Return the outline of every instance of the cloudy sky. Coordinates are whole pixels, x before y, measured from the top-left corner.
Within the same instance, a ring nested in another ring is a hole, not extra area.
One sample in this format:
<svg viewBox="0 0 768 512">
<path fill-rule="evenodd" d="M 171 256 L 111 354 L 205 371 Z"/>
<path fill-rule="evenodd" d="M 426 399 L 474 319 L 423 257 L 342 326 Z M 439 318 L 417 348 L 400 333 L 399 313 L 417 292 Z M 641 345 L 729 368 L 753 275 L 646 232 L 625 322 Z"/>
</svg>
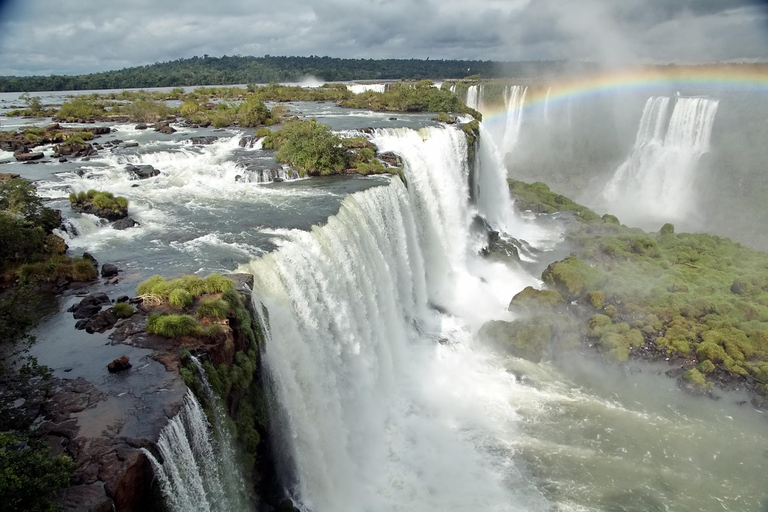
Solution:
<svg viewBox="0 0 768 512">
<path fill-rule="evenodd" d="M 596 60 L 611 62 L 706 62 L 728 60 L 768 60 L 768 12 L 762 0 L 289 0 L 271 1 L 222 0 L 134 0 L 119 2 L 84 0 L 0 0 L 0 75 L 76 74 L 102 71 L 200 55 L 321 55 L 356 58 L 428 58 L 499 60 L 536 60 L 551 59 Z"/>
</svg>

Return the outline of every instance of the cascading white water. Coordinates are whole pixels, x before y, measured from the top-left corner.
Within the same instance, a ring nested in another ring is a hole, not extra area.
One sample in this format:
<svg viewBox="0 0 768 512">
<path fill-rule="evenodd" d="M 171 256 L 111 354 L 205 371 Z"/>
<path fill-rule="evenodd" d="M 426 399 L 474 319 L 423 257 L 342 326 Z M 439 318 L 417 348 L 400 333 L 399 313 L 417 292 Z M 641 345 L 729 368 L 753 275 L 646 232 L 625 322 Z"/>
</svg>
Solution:
<svg viewBox="0 0 768 512">
<path fill-rule="evenodd" d="M 520 85 L 514 85 L 506 88 L 505 95 L 505 104 L 507 109 L 506 122 L 501 146 L 505 153 L 512 151 L 519 141 L 521 129 L 523 121 L 523 109 L 528 88 Z"/>
<path fill-rule="evenodd" d="M 482 99 L 483 93 L 483 89 L 482 85 L 470 85 L 467 91 L 467 95 L 465 103 L 468 107 L 480 111 L 483 105 Z"/>
<path fill-rule="evenodd" d="M 384 93 L 386 90 L 386 84 L 348 84 L 347 86 L 348 90 L 355 94 L 359 94 L 364 92 L 371 91 L 379 93 Z"/>
<path fill-rule="evenodd" d="M 549 123 L 549 100 L 552 87 L 548 87 L 547 92 L 545 98 L 543 113 L 544 113 L 544 121 L 545 123 Z"/>
<path fill-rule="evenodd" d="M 421 130 L 381 130 L 373 138 L 381 151 L 395 150 L 404 160 L 408 184 L 407 190 L 399 180 L 346 197 L 338 214 L 310 232 L 290 231 L 279 250 L 247 265 L 255 277 L 255 291 L 269 310 L 270 337 L 264 357 L 283 420 L 272 428 L 282 452 L 279 457 L 292 462 L 293 479 L 289 490 L 301 508 L 317 512 L 347 510 L 386 511 L 439 510 L 544 510 L 548 505 L 519 467 L 506 435 L 516 425 L 516 415 L 508 400 L 517 383 L 492 357 L 473 347 L 472 332 L 490 316 L 505 318 L 510 294 L 534 279 L 514 274 L 502 265 L 480 265 L 470 254 L 468 245 L 471 210 L 468 203 L 466 144 L 463 134 L 454 128 L 432 128 Z M 503 289 L 494 287 L 493 272 L 504 272 Z M 432 301 L 456 316 L 441 314 L 428 307 Z"/>
<path fill-rule="evenodd" d="M 670 116 L 669 111 L 671 100 L 665 97 L 652 97 L 646 102 L 633 149 L 627 160 L 620 166 L 603 190 L 603 197 L 609 209 L 617 213 L 622 219 L 632 223 L 663 220 L 672 222 L 688 220 L 697 212 L 695 192 L 696 168 L 701 155 L 709 150 L 709 144 L 718 104 L 716 100 L 701 98 L 677 98 Z"/>
<path fill-rule="evenodd" d="M 143 450 L 151 462 L 167 505 L 174 512 L 232 512 L 250 510 L 249 499 L 242 473 L 238 466 L 233 441 L 226 425 L 226 416 L 218 398 L 211 388 L 197 359 L 198 375 L 211 407 L 211 414 L 216 432 L 215 436 L 202 408 L 190 390 L 186 396 L 181 410 L 162 431 L 157 446 L 161 462 L 147 450 Z"/>
</svg>

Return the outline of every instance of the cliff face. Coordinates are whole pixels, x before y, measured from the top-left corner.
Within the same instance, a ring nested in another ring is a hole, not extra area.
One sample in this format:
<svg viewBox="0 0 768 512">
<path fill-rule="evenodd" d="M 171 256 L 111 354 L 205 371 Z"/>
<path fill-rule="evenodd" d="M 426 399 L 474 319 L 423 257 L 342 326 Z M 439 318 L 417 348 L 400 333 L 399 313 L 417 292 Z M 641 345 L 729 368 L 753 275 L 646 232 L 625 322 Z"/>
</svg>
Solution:
<svg viewBox="0 0 768 512">
<path fill-rule="evenodd" d="M 94 372 L 86 378 L 54 378 L 46 383 L 40 380 L 10 387 L 2 392 L 0 398 L 18 404 L 15 413 L 41 435 L 53 448 L 54 455 L 70 455 L 76 465 L 70 484 L 60 495 L 62 509 L 70 512 L 125 511 L 155 511 L 166 510 L 151 463 L 143 450 L 156 454 L 156 444 L 163 429 L 181 408 L 188 388 L 199 391 L 199 382 L 189 370 L 189 354 L 198 357 L 215 391 L 220 397 L 235 426 L 234 438 L 245 469 L 246 479 L 265 503 L 277 503 L 282 496 L 278 493 L 268 443 L 266 401 L 262 390 L 260 352 L 264 339 L 251 304 L 252 275 L 228 275 L 235 285 L 237 307 L 230 310 L 227 318 L 219 321 L 223 335 L 213 338 L 192 335 L 179 338 L 167 338 L 147 332 L 147 317 L 156 307 L 142 305 L 140 299 L 132 299 L 137 311 L 129 318 L 118 321 L 106 347 L 94 346 L 94 351 L 108 350 L 112 355 L 120 345 L 130 357 L 130 364 Z M 205 399 L 198 393 L 201 402 L 205 407 Z"/>
</svg>

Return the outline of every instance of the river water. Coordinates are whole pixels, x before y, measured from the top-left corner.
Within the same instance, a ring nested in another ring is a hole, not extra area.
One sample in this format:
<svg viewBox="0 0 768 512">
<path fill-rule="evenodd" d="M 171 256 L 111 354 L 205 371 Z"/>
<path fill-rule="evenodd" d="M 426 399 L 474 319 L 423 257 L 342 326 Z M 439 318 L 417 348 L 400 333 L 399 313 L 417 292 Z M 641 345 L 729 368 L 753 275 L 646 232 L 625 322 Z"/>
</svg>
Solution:
<svg viewBox="0 0 768 512">
<path fill-rule="evenodd" d="M 607 367 L 589 355 L 561 354 L 541 364 L 503 357 L 478 344 L 473 336 L 485 320 L 512 318 L 505 308 L 512 296 L 525 286 L 541 283 L 523 268 L 488 262 L 476 256 L 478 241 L 471 228 L 475 214 L 539 248 L 538 267 L 557 257 L 564 227 L 555 219 L 527 219 L 512 213 L 508 196 L 491 186 L 505 176 L 498 151 L 485 136 L 476 173 L 484 188 L 471 192 L 464 136 L 454 127 L 440 127 L 426 114 L 382 114 L 338 109 L 331 104 L 292 103 L 290 110 L 345 131 L 374 126 L 373 141 L 384 151 L 396 151 L 406 162 L 407 189 L 398 178 L 346 176 L 260 183 L 247 179 L 249 170 L 276 165 L 266 151 L 238 147 L 243 130 L 184 129 L 168 136 L 122 124 L 98 142 L 118 138 L 140 146 L 104 152 L 87 162 L 3 165 L 1 170 L 36 180 L 41 194 L 64 213 L 71 231 L 64 234 L 73 254 L 88 250 L 103 262 L 114 262 L 124 272 L 110 294 L 133 294 L 137 283 L 153 274 L 246 270 L 255 273 L 257 297 L 270 309 L 270 332 L 265 357 L 277 404 L 271 412 L 281 481 L 298 506 L 306 511 L 481 510 L 508 511 L 760 511 L 768 506 L 768 419 L 742 402 L 748 397 L 726 394 L 718 401 L 684 395 L 664 373 L 666 366 Z M 51 316 L 39 330 L 35 355 L 61 376 L 85 375 L 93 379 L 109 378 L 86 371 L 96 347 L 83 350 L 83 337 L 59 334 L 67 314 Z M 68 193 L 92 188 L 107 189 L 130 200 L 130 215 L 142 225 L 120 232 L 68 209 Z M 151 164 L 162 172 L 158 177 L 136 182 L 124 170 L 125 164 Z M 213 145 L 195 146 L 188 139 L 199 134 L 220 137 Z M 634 140 L 630 129 L 627 154 Z"/>
</svg>

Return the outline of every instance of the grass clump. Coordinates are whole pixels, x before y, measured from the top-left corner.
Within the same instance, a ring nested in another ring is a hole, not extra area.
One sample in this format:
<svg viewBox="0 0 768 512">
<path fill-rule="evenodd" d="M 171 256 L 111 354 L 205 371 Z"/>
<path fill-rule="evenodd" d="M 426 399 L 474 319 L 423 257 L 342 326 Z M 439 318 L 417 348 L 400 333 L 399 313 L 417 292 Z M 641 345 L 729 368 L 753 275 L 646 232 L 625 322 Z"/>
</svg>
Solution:
<svg viewBox="0 0 768 512">
<path fill-rule="evenodd" d="M 200 325 L 196 319 L 188 315 L 175 314 L 167 315 L 162 315 L 155 313 L 149 315 L 147 322 L 147 332 L 157 334 L 167 338 L 176 338 L 193 335 L 198 332 Z"/>
<path fill-rule="evenodd" d="M 90 260 L 81 258 L 70 258 L 64 255 L 55 255 L 47 259 L 31 263 L 24 264 L 19 267 L 17 274 L 21 280 L 28 282 L 55 282 L 62 278 L 75 282 L 86 282 L 94 280 L 98 277 L 98 273 Z"/>
<path fill-rule="evenodd" d="M 128 318 L 133 315 L 135 311 L 134 307 L 130 304 L 126 302 L 119 302 L 111 308 L 113 313 L 119 318 Z"/>
<path fill-rule="evenodd" d="M 211 299 L 209 300 L 201 301 L 197 308 L 196 313 L 198 318 L 210 318 L 223 319 L 227 317 L 230 310 L 230 306 L 227 301 L 220 299 Z"/>
<path fill-rule="evenodd" d="M 226 278 L 219 274 L 214 273 L 205 278 L 205 288 L 207 293 L 221 293 L 235 288 L 235 284 L 233 280 Z"/>
<path fill-rule="evenodd" d="M 171 306 L 183 308 L 191 306 L 194 300 L 193 296 L 190 292 L 185 289 L 181 288 L 177 288 L 172 290 L 169 295 L 168 301 Z"/>
</svg>

